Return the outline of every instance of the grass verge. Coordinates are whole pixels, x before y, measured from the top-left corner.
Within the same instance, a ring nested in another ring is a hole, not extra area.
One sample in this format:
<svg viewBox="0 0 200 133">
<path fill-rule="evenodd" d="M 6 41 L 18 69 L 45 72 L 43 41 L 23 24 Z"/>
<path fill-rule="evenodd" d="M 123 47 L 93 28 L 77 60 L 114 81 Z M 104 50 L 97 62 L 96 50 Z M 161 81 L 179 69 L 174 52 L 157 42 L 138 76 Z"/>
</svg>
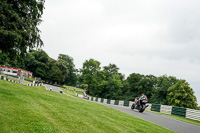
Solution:
<svg viewBox="0 0 200 133">
<path fill-rule="evenodd" d="M 81 90 L 79 91 L 84 91 L 84 89 L 82 89 L 75 87 L 63 85 L 63 87 L 64 87 L 72 89 Z"/>
<path fill-rule="evenodd" d="M 76 94 L 84 95 L 83 94 L 83 92 L 73 90 L 65 89 L 61 89 L 66 93 L 70 95 L 75 96 L 76 96 Z"/>
<path fill-rule="evenodd" d="M 6 81 L 0 80 L 0 124 L 1 128 L 0 132 L 4 133 L 7 132 L 38 132 L 47 133 L 51 132 L 55 133 L 59 132 L 64 133 L 70 133 L 68 132 L 77 133 L 95 133 L 124 133 L 128 132 L 135 133 L 141 132 L 156 133 L 161 133 L 172 132 L 172 131 L 157 125 L 138 118 L 133 116 L 113 109 L 108 107 L 74 97 L 70 97 L 66 95 L 45 90 L 45 87 L 35 87 L 25 86 Z"/>
</svg>

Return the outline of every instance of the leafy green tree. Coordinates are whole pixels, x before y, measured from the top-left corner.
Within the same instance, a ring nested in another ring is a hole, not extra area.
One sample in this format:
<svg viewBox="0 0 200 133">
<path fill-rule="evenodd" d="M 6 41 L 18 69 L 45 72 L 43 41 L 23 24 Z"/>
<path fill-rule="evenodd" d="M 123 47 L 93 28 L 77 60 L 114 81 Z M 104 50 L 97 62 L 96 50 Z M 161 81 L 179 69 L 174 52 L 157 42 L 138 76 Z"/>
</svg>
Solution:
<svg viewBox="0 0 200 133">
<path fill-rule="evenodd" d="M 56 66 L 58 67 L 62 74 L 61 75 L 59 78 L 59 83 L 57 83 L 63 85 L 67 76 L 68 72 L 68 69 L 66 65 L 66 61 L 62 60 L 63 59 L 58 59 L 57 63 L 56 61 Z"/>
<path fill-rule="evenodd" d="M 73 60 L 73 58 L 67 55 L 61 54 L 59 54 L 58 60 L 60 60 L 64 61 L 67 68 L 67 71 L 65 80 L 65 84 L 70 85 L 76 85 L 77 77 L 76 73 L 77 69 L 76 71 L 74 63 Z"/>
<path fill-rule="evenodd" d="M 0 52 L 0 65 L 10 66 L 11 65 L 7 62 L 9 62 L 8 59 L 9 61 L 8 55 L 9 54 L 5 53 Z"/>
<path fill-rule="evenodd" d="M 79 86 L 83 89 L 87 90 L 88 86 L 87 84 L 82 84 Z"/>
<path fill-rule="evenodd" d="M 160 104 L 165 104 L 163 105 L 167 104 L 167 92 L 168 88 L 175 84 L 177 84 L 175 83 L 179 80 L 175 78 L 177 77 L 169 76 L 169 77 L 166 75 L 162 75 L 164 76 L 161 76 L 157 78 L 157 82 L 151 98 L 151 102 L 153 103 Z"/>
<path fill-rule="evenodd" d="M 124 86 L 123 90 L 124 98 L 124 99 L 129 100 L 134 100 L 136 96 L 137 97 L 139 96 L 143 93 L 147 96 L 150 101 L 151 99 L 152 93 L 155 88 L 156 83 L 157 81 L 157 77 L 156 77 L 152 75 L 144 75 L 133 73 L 129 75 L 127 79 L 123 82 Z"/>
<path fill-rule="evenodd" d="M 39 77 L 40 77 L 45 80 L 48 75 L 47 76 L 47 72 L 49 69 L 49 57 L 46 52 L 40 49 L 38 51 L 34 50 L 31 51 L 27 56 L 25 60 L 25 64 L 26 70 L 28 70 L 32 72 L 33 72 L 34 76 Z"/>
<path fill-rule="evenodd" d="M 105 88 L 106 92 L 104 92 L 104 94 L 105 98 L 114 99 L 123 99 L 122 94 L 122 90 L 123 84 L 122 82 L 119 74 L 114 74 L 110 77 L 109 78 L 107 82 L 106 81 L 106 86 Z"/>
<path fill-rule="evenodd" d="M 157 81 L 157 77 L 156 77 L 153 75 L 147 75 L 143 76 L 140 80 L 138 84 L 139 86 L 139 90 L 140 96 L 143 92 L 147 97 L 149 102 L 151 102 L 151 100 L 152 92 L 154 91 Z"/>
<path fill-rule="evenodd" d="M 14 57 L 9 56 L 9 53 L 4 53 L 0 52 L 0 65 L 4 65 L 10 67 L 22 68 L 23 70 L 25 68 L 24 59 L 23 57 L 22 59 L 18 56 L 12 56 Z"/>
<path fill-rule="evenodd" d="M 27 52 L 28 49 L 32 49 L 39 46 L 43 45 L 43 43 L 41 39 L 40 40 L 40 35 L 39 33 L 40 31 L 37 26 L 41 23 L 42 20 L 40 19 L 43 13 L 44 5 L 44 0 L 1 0 L 0 5 L 0 51 L 1 49 L 3 53 L 9 53 L 10 55 L 14 55 L 18 54 L 23 55 Z"/>
<path fill-rule="evenodd" d="M 56 82 L 58 83 L 62 82 L 62 77 L 61 79 L 62 75 L 62 72 L 57 65 L 57 61 L 51 58 L 49 60 L 49 68 L 47 72 L 47 80 L 53 84 Z"/>
<path fill-rule="evenodd" d="M 140 80 L 145 76 L 139 74 L 134 73 L 130 74 L 127 78 L 125 82 L 128 84 L 126 86 L 129 88 L 126 88 L 127 92 L 126 90 L 125 97 L 127 97 L 127 99 L 132 100 L 136 99 L 134 98 L 140 95 L 142 94 L 140 93 L 144 93 L 146 92 L 142 92 L 142 87 L 141 89 L 139 82 L 140 84 Z"/>
<path fill-rule="evenodd" d="M 106 73 L 106 78 L 108 81 L 109 77 L 110 77 L 114 74 L 117 74 L 119 69 L 115 64 L 109 64 L 108 66 L 104 66 L 103 69 Z"/>
<path fill-rule="evenodd" d="M 167 99 L 168 105 L 175 106 L 183 107 L 188 108 L 197 109 L 197 100 L 195 94 L 194 96 L 194 92 L 192 88 L 190 88 L 188 83 L 184 80 L 181 80 L 179 81 L 174 85 L 170 87 L 169 88 L 167 92 Z"/>
<path fill-rule="evenodd" d="M 91 60 L 87 60 L 83 63 L 83 67 L 81 71 L 82 73 L 83 84 L 88 84 L 88 88 L 87 93 L 93 95 L 95 95 L 99 92 L 97 92 L 99 88 L 98 87 L 102 84 L 98 82 L 102 82 L 97 80 L 102 79 L 99 77 L 102 77 L 102 73 L 100 72 L 99 72 L 101 68 L 100 66 L 100 62 L 93 59 L 89 59 Z"/>
</svg>

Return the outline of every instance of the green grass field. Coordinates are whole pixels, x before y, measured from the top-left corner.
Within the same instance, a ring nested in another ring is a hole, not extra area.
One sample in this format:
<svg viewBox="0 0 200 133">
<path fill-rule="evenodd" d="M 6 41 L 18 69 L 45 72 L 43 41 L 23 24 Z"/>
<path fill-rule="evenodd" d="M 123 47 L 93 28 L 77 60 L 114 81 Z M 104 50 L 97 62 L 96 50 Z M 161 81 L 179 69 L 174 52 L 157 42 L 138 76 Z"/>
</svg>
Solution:
<svg viewBox="0 0 200 133">
<path fill-rule="evenodd" d="M 81 90 L 79 91 L 84 91 L 84 89 L 82 89 L 75 87 L 63 85 L 63 87 L 64 87 L 72 89 Z"/>
<path fill-rule="evenodd" d="M 77 91 L 66 89 L 62 89 L 63 91 L 64 92 L 69 95 L 76 96 L 76 94 L 80 94 L 83 95 L 83 92 Z"/>
<path fill-rule="evenodd" d="M 149 122 L 140 119 L 130 115 L 96 103 L 77 98 L 78 97 L 72 97 L 62 94 L 45 90 L 45 87 L 33 87 L 21 85 L 6 81 L 0 80 L 0 132 L 5 133 L 12 132 L 16 133 L 21 132 L 25 132 L 58 133 L 56 132 L 67 133 L 69 132 L 74 133 L 81 133 L 79 132 L 88 133 L 124 133 L 129 132 L 133 133 L 144 132 L 159 133 L 172 132 L 172 131 Z"/>
</svg>

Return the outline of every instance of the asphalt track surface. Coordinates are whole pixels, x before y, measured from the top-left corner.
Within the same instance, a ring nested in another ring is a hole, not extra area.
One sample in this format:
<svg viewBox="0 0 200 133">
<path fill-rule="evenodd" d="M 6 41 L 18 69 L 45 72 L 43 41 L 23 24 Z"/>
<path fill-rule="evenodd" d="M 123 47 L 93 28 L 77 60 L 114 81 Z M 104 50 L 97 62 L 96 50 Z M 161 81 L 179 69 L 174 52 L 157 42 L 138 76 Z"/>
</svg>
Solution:
<svg viewBox="0 0 200 133">
<path fill-rule="evenodd" d="M 127 107 L 112 105 L 110 104 L 98 103 L 115 109 L 135 116 L 142 119 L 156 124 L 169 129 L 176 132 L 183 133 L 200 133 L 200 126 L 198 126 L 181 121 L 165 116 L 157 114 L 150 112 L 145 111 L 142 113 L 141 113 L 136 110 L 131 110 L 131 109 Z"/>
<path fill-rule="evenodd" d="M 144 120 L 151 122 L 166 128 L 176 132 L 183 133 L 200 133 L 200 126 L 198 126 L 181 121 L 168 117 L 161 115 L 150 112 L 145 111 L 142 113 L 141 113 L 136 110 L 131 110 L 130 108 L 121 106 L 111 105 L 112 104 L 99 103 L 99 104 L 110 107 L 114 109 L 118 110 L 122 112 L 129 113 L 127 114 L 133 115 Z M 61 92 L 60 91 L 59 87 L 57 87 L 50 85 L 46 85 L 47 90 L 50 90 L 51 87 L 52 91 L 59 92 Z"/>
<path fill-rule="evenodd" d="M 54 86 L 50 85 L 46 85 L 46 89 L 48 90 L 52 89 L 52 91 L 60 93 L 60 91 L 59 87 Z"/>
</svg>

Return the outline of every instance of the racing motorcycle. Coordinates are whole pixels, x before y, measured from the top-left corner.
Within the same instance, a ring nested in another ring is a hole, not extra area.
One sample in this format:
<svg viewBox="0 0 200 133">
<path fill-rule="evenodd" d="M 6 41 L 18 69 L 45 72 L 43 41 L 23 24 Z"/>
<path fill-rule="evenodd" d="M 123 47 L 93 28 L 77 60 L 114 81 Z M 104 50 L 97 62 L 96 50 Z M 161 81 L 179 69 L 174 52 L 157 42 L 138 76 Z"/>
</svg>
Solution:
<svg viewBox="0 0 200 133">
<path fill-rule="evenodd" d="M 132 110 L 135 109 L 140 110 L 138 111 L 142 113 L 145 109 L 146 108 L 149 106 L 145 104 L 148 102 L 148 101 L 146 96 L 144 95 L 140 97 L 136 97 L 135 100 L 136 101 L 132 104 L 131 108 Z"/>
</svg>

